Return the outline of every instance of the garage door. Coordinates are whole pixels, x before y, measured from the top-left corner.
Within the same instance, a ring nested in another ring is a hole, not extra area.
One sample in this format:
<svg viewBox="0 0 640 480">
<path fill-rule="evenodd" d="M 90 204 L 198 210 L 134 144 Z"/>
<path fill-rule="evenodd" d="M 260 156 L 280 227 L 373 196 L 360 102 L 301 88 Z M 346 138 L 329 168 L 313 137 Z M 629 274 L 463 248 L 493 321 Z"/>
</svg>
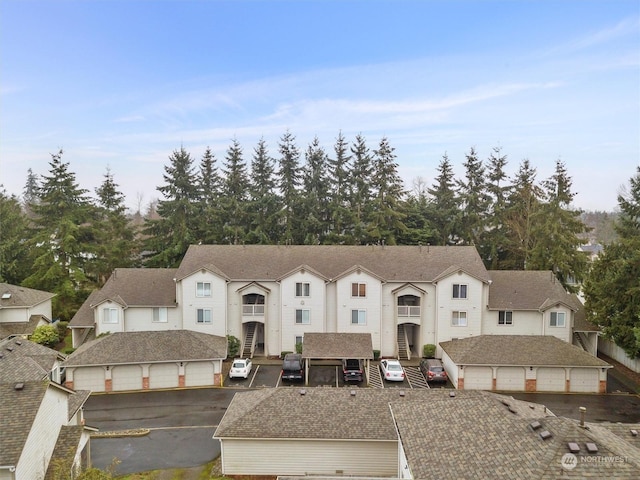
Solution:
<svg viewBox="0 0 640 480">
<path fill-rule="evenodd" d="M 593 392 L 597 393 L 599 390 L 599 380 L 598 369 L 580 368 L 572 368 L 570 374 L 570 392 Z"/>
<path fill-rule="evenodd" d="M 185 368 L 185 387 L 196 386 L 210 386 L 214 384 L 214 366 L 212 362 L 193 362 L 187 364 Z"/>
<path fill-rule="evenodd" d="M 493 373 L 491 367 L 464 367 L 464 389 L 471 390 L 492 390 L 492 383 Z"/>
<path fill-rule="evenodd" d="M 565 372 L 564 368 L 553 368 L 546 367 L 542 368 L 537 368 L 536 390 L 542 392 L 565 392 Z"/>
<path fill-rule="evenodd" d="M 496 374 L 496 390 L 513 391 L 525 391 L 525 369 L 522 367 L 498 367 Z"/>
<path fill-rule="evenodd" d="M 95 392 L 101 392 L 105 391 L 105 371 L 103 367 L 83 367 L 79 368 L 75 368 L 73 374 L 74 390 L 89 390 Z"/>
<path fill-rule="evenodd" d="M 149 371 L 149 389 L 170 388 L 178 387 L 179 383 L 178 374 L 179 376 L 178 365 L 175 363 L 171 363 L 167 364 L 151 364 Z"/>
<path fill-rule="evenodd" d="M 125 365 L 123 366 L 116 366 L 112 368 L 112 391 L 138 390 L 142 390 L 142 368 L 138 365 Z"/>
</svg>

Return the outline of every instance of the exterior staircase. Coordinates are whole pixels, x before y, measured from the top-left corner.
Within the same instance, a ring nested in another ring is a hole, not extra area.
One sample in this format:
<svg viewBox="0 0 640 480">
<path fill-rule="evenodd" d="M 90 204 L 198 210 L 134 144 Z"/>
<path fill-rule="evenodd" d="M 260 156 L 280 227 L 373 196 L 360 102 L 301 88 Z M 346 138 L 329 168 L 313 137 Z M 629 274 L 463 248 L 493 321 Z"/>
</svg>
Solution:
<svg viewBox="0 0 640 480">
<path fill-rule="evenodd" d="M 242 357 L 245 358 L 252 358 L 254 353 L 256 337 L 255 338 L 256 322 L 252 322 L 247 324 L 247 328 L 243 344 Z"/>
<path fill-rule="evenodd" d="M 580 346 L 583 350 L 588 351 L 589 351 L 585 344 L 584 340 L 582 336 L 579 332 L 574 332 L 573 336 L 575 341 L 574 344 L 577 342 L 578 346 Z"/>
<path fill-rule="evenodd" d="M 411 352 L 408 347 L 408 341 L 405 329 L 403 324 L 399 324 L 397 327 L 397 336 L 398 358 L 400 360 L 409 360 Z"/>
</svg>

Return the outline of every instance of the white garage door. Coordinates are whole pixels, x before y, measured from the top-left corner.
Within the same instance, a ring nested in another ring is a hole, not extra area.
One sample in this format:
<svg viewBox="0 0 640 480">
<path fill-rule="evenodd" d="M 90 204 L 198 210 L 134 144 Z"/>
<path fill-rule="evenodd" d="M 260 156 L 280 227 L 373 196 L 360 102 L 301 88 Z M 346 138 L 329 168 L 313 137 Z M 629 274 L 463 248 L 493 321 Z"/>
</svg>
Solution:
<svg viewBox="0 0 640 480">
<path fill-rule="evenodd" d="M 138 390 L 142 390 L 142 368 L 138 365 L 124 365 L 122 366 L 118 366 L 112 367 L 112 390 L 115 391 Z"/>
<path fill-rule="evenodd" d="M 185 368 L 185 387 L 198 386 L 210 386 L 214 384 L 214 366 L 212 362 L 193 362 L 187 364 Z"/>
<path fill-rule="evenodd" d="M 496 374 L 496 389 L 506 391 L 525 391 L 525 371 L 524 367 L 503 367 L 498 367 Z"/>
<path fill-rule="evenodd" d="M 179 373 L 178 365 L 175 363 L 171 363 L 167 364 L 151 364 L 149 371 L 149 389 L 170 388 L 178 387 L 179 383 L 178 377 Z"/>
<path fill-rule="evenodd" d="M 592 368 L 572 368 L 570 374 L 570 392 L 593 392 L 597 393 L 599 390 L 599 382 L 598 369 Z"/>
<path fill-rule="evenodd" d="M 73 376 L 74 390 L 89 390 L 95 392 L 105 392 L 105 371 L 103 367 L 82 367 L 74 369 Z"/>
<path fill-rule="evenodd" d="M 555 368 L 545 367 L 543 368 L 538 368 L 536 376 L 536 390 L 542 392 L 565 392 L 565 372 L 564 368 Z"/>
<path fill-rule="evenodd" d="M 492 383 L 493 373 L 491 367 L 477 367 L 469 366 L 464 368 L 464 390 L 492 390 Z"/>
</svg>

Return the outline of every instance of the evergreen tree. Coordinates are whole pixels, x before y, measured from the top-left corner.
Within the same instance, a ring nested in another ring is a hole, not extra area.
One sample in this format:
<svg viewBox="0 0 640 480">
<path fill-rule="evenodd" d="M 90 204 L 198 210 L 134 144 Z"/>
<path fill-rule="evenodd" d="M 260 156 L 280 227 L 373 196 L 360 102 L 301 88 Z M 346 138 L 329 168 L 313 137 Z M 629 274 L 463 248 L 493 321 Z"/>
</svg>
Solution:
<svg viewBox="0 0 640 480">
<path fill-rule="evenodd" d="M 507 162 L 507 156 L 503 155 L 500 148 L 496 146 L 489 157 L 487 171 L 487 191 L 490 197 L 490 205 L 487 218 L 485 222 L 486 228 L 484 239 L 480 247 L 480 254 L 488 268 L 494 270 L 503 269 L 506 256 L 507 233 L 506 218 L 507 200 L 511 187 L 506 182 L 508 178 L 505 169 Z"/>
<path fill-rule="evenodd" d="M 248 185 L 247 168 L 242 149 L 238 141 L 234 139 L 227 151 L 223 168 L 224 176 L 222 183 L 222 195 L 221 199 L 222 211 L 222 220 L 223 242 L 231 244 L 241 244 L 245 243 L 248 230 Z"/>
<path fill-rule="evenodd" d="M 136 250 L 135 233 L 126 215 L 125 196 L 120 192 L 111 172 L 107 169 L 103 182 L 96 190 L 98 198 L 98 207 L 94 218 L 97 244 L 95 257 L 90 260 L 88 270 L 93 275 L 93 279 L 99 286 L 103 285 L 115 268 L 134 267 Z"/>
<path fill-rule="evenodd" d="M 541 189 L 536 183 L 536 169 L 532 167 L 528 159 L 524 159 L 521 163 L 518 171 L 513 179 L 511 192 L 508 198 L 505 213 L 505 223 L 507 240 L 505 244 L 505 257 L 502 268 L 514 270 L 524 270 L 528 268 L 533 242 L 533 222 L 540 209 L 542 193 Z"/>
<path fill-rule="evenodd" d="M 473 146 L 466 156 L 466 160 L 464 164 L 465 172 L 465 180 L 459 180 L 456 182 L 458 189 L 458 197 L 461 209 L 460 214 L 460 234 L 462 242 L 468 245 L 474 245 L 482 252 L 483 246 L 484 236 L 488 214 L 490 198 L 487 193 L 487 189 L 485 179 L 485 170 L 482 160 L 478 158 L 477 154 Z"/>
<path fill-rule="evenodd" d="M 300 153 L 295 143 L 295 138 L 288 130 L 281 138 L 278 146 L 280 157 L 278 163 L 278 174 L 279 182 L 277 186 L 279 190 L 282 202 L 282 207 L 279 213 L 278 225 L 282 228 L 278 239 L 285 243 L 302 244 L 304 239 L 304 233 L 297 228 L 299 223 L 298 208 L 300 200 L 300 187 L 301 181 L 299 167 Z"/>
<path fill-rule="evenodd" d="M 587 258 L 578 248 L 582 243 L 581 237 L 587 230 L 581 219 L 582 212 L 571 207 L 572 200 L 575 195 L 571 190 L 572 182 L 562 161 L 557 161 L 554 174 L 543 182 L 544 202 L 534 218 L 533 225 L 533 243 L 527 269 L 532 270 L 552 270 L 566 289 L 572 292 L 577 292 L 579 284 L 583 282 L 587 267 Z"/>
<path fill-rule="evenodd" d="M 320 145 L 319 139 L 315 137 L 313 141 L 308 147 L 305 153 L 305 164 L 302 177 L 304 196 L 301 212 L 301 228 L 305 235 L 304 244 L 320 244 L 324 242 L 330 227 L 329 216 L 329 195 L 327 181 L 327 167 L 328 161 L 326 152 Z"/>
<path fill-rule="evenodd" d="M 207 147 L 201 160 L 197 177 L 198 201 L 198 232 L 195 239 L 197 243 L 212 244 L 218 243 L 222 240 L 221 215 L 221 179 L 216 166 L 217 160 L 209 147 Z"/>
<path fill-rule="evenodd" d="M 459 219 L 459 200 L 454 189 L 455 185 L 453 170 L 451 163 L 447 155 L 445 153 L 437 169 L 438 173 L 434 183 L 428 191 L 431 198 L 429 219 L 430 217 L 436 236 L 436 244 L 442 246 L 458 244 L 460 242 Z"/>
<path fill-rule="evenodd" d="M 349 147 L 347 142 L 341 131 L 334 146 L 334 152 L 335 158 L 328 158 L 328 176 L 330 187 L 330 201 L 329 206 L 330 230 L 325 243 L 338 244 L 344 244 L 347 240 L 347 230 L 353 222 L 352 213 L 349 204 L 350 189 L 349 180 L 349 170 L 351 157 L 349 154 Z"/>
<path fill-rule="evenodd" d="M 617 241 L 605 246 L 603 251 L 594 262 L 584 284 L 585 306 L 589 320 L 603 329 L 603 333 L 624 350 L 630 358 L 640 358 L 640 168 L 639 166 L 630 181 L 630 190 L 619 193 L 618 200 L 620 211 L 616 227 L 618 237 Z"/>
<path fill-rule="evenodd" d="M 346 235 L 345 243 L 352 244 L 361 244 L 367 242 L 366 226 L 366 221 L 370 217 L 372 206 L 372 195 L 371 186 L 373 170 L 372 159 L 364 137 L 360 134 L 356 136 L 355 141 L 351 148 L 353 159 L 351 174 L 347 183 L 350 191 L 350 202 L 352 214 L 352 223 L 351 228 L 345 227 L 345 232 L 352 231 Z"/>
<path fill-rule="evenodd" d="M 76 182 L 74 173 L 69 171 L 69 164 L 62 160 L 63 150 L 51 155 L 49 175 L 43 177 L 38 196 L 38 201 L 32 205 L 34 215 L 32 232 L 27 244 L 33 265 L 31 273 L 22 283 L 26 287 L 43 290 L 56 294 L 52 303 L 54 314 L 64 320 L 70 320 L 81 304 L 90 285 L 85 273 L 87 260 L 96 254 L 93 225 L 89 221 L 93 219 L 93 210 L 86 195 L 87 191 L 80 188 Z"/>
<path fill-rule="evenodd" d="M 399 244 L 408 245 L 429 245 L 435 241 L 435 232 L 429 219 L 430 211 L 430 207 L 427 184 L 423 178 L 419 177 L 412 182 L 414 186 L 405 203 L 406 215 L 404 222 L 407 227 L 407 231 L 403 234 L 399 236 Z"/>
<path fill-rule="evenodd" d="M 249 227 L 248 242 L 256 244 L 272 244 L 276 242 L 278 233 L 276 224 L 280 201 L 276 192 L 275 169 L 275 160 L 269 156 L 266 142 L 262 138 L 254 150 L 249 185 Z"/>
<path fill-rule="evenodd" d="M 16 196 L 9 196 L 0 184 L 0 282 L 2 282 L 18 285 L 29 275 L 30 267 L 25 243 L 28 237 L 28 221 L 21 208 L 20 202 Z"/>
<path fill-rule="evenodd" d="M 23 200 L 23 208 L 28 217 L 31 218 L 33 214 L 31 206 L 38 201 L 39 182 L 39 178 L 30 167 L 27 172 L 27 178 L 23 192 L 22 198 Z"/>
<path fill-rule="evenodd" d="M 157 210 L 160 219 L 146 219 L 144 233 L 148 236 L 145 242 L 146 250 L 150 252 L 147 256 L 145 263 L 148 267 L 173 268 L 179 264 L 189 246 L 194 243 L 194 232 L 197 232 L 197 206 L 199 193 L 197 186 L 197 180 L 191 156 L 182 146 L 179 150 L 175 150 L 169 158 L 169 165 L 165 165 L 163 177 L 165 184 L 157 188 L 164 198 L 158 201 Z"/>
<path fill-rule="evenodd" d="M 399 237 L 407 232 L 407 228 L 403 221 L 406 216 L 403 211 L 404 189 L 402 180 L 397 171 L 396 157 L 394 153 L 394 148 L 390 146 L 387 137 L 382 137 L 378 149 L 374 151 L 372 182 L 372 190 L 374 195 L 373 206 L 367 226 L 367 236 L 373 242 L 383 243 L 389 245 L 396 245 Z"/>
</svg>

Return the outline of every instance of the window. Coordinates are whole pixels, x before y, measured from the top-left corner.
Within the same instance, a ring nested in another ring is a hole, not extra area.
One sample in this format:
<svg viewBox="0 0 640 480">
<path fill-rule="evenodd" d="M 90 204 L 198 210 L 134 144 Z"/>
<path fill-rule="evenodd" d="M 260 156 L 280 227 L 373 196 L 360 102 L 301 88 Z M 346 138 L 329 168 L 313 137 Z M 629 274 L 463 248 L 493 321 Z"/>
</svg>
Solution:
<svg viewBox="0 0 640 480">
<path fill-rule="evenodd" d="M 153 322 L 160 323 L 166 323 L 168 320 L 168 309 L 165 307 L 157 307 L 153 308 Z"/>
<path fill-rule="evenodd" d="M 118 309 L 116 308 L 110 308 L 108 307 L 103 309 L 103 323 L 112 324 L 117 324 L 118 322 Z"/>
<path fill-rule="evenodd" d="M 303 336 L 295 336 L 295 345 L 302 345 L 303 343 Z"/>
<path fill-rule="evenodd" d="M 464 284 L 453 284 L 453 298 L 460 299 L 466 299 L 467 297 L 467 293 L 468 285 Z"/>
<path fill-rule="evenodd" d="M 308 283 L 302 282 L 298 282 L 296 283 L 295 296 L 298 297 L 309 297 L 310 295 L 310 284 Z"/>
<path fill-rule="evenodd" d="M 510 311 L 499 311 L 499 315 L 498 322 L 499 325 L 511 325 L 513 324 L 512 317 L 512 312 Z"/>
<path fill-rule="evenodd" d="M 208 324 L 212 323 L 212 313 L 211 309 L 197 309 L 197 323 L 202 324 Z"/>
<path fill-rule="evenodd" d="M 361 310 L 355 309 L 351 311 L 351 324 L 354 325 L 366 325 L 366 310 Z"/>
<path fill-rule="evenodd" d="M 198 297 L 211 297 L 211 283 L 209 282 L 197 282 L 196 295 Z"/>
<path fill-rule="evenodd" d="M 296 309 L 296 314 L 295 323 L 298 324 L 310 324 L 310 310 L 306 309 Z"/>
<path fill-rule="evenodd" d="M 467 326 L 467 312 L 461 311 L 456 311 L 452 312 L 452 326 Z"/>
<path fill-rule="evenodd" d="M 352 291 L 351 296 L 354 297 L 366 297 L 366 284 L 362 283 L 352 283 L 351 285 Z"/>
<path fill-rule="evenodd" d="M 553 327 L 565 327 L 565 313 L 563 312 L 550 312 L 550 326 Z"/>
</svg>

